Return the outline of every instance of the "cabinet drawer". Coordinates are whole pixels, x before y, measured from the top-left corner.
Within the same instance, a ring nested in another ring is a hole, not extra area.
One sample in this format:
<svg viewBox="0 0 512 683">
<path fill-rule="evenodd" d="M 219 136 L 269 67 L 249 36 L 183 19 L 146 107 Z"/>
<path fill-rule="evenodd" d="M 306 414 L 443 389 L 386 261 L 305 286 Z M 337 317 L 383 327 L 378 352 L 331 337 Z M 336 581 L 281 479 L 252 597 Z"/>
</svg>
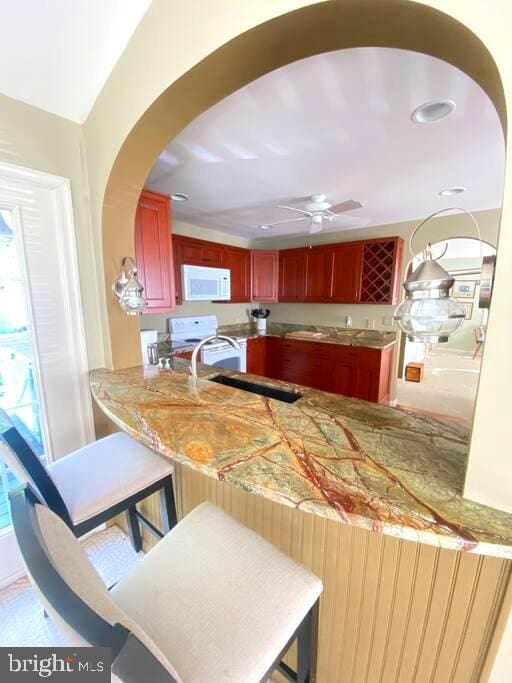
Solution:
<svg viewBox="0 0 512 683">
<path fill-rule="evenodd" d="M 355 360 L 353 361 L 357 362 L 359 358 L 359 349 L 349 346 L 337 345 L 333 345 L 333 349 L 332 353 L 335 360 L 346 361 Z"/>
<path fill-rule="evenodd" d="M 317 371 L 317 372 L 306 369 L 300 369 L 288 366 L 284 366 L 279 375 L 279 379 L 309 387 L 326 390 L 326 375 L 325 371 Z"/>
<path fill-rule="evenodd" d="M 313 371 L 324 371 L 325 367 L 325 363 L 323 359 L 316 358 L 309 353 L 294 353 L 290 355 L 285 352 L 281 359 L 283 366 L 299 370 L 312 372 Z"/>
<path fill-rule="evenodd" d="M 280 344 L 283 352 L 298 354 L 303 353 L 312 354 L 319 359 L 327 359 L 330 353 L 330 345 L 317 342 L 313 342 L 300 340 L 282 339 Z"/>
</svg>

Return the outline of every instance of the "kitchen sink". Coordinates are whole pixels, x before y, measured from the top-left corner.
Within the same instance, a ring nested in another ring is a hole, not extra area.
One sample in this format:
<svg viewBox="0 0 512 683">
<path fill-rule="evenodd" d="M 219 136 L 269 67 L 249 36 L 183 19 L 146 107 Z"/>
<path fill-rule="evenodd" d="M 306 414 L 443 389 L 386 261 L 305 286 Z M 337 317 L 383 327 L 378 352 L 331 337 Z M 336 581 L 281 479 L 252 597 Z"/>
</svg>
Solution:
<svg viewBox="0 0 512 683">
<path fill-rule="evenodd" d="M 281 401 L 287 403 L 293 403 L 302 397 L 300 393 L 256 383 L 226 375 L 217 375 L 208 379 L 210 381 L 235 388 L 255 394 Z"/>
</svg>

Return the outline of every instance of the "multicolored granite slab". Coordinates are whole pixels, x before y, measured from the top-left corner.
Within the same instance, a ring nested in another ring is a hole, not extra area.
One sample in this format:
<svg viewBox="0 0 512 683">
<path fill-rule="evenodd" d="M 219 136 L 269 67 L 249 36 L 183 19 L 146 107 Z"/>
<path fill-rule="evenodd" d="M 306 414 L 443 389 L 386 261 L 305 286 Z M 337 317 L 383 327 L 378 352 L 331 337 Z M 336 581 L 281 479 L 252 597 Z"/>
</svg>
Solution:
<svg viewBox="0 0 512 683">
<path fill-rule="evenodd" d="M 468 446 L 468 431 L 461 425 L 290 384 L 248 375 L 239 377 L 270 385 L 297 389 L 303 396 L 292 405 L 207 381 L 218 372 L 210 366 L 200 366 L 200 377 L 195 380 L 188 374 L 188 362 L 175 359 L 174 370 L 137 367 L 120 371 L 96 370 L 91 373 L 91 390 L 99 406 L 119 427 L 163 455 L 205 474 L 276 502 L 344 523 L 410 540 L 447 548 L 512 559 L 512 515 L 461 498 Z M 239 375 L 225 370 L 222 374 Z"/>
<path fill-rule="evenodd" d="M 396 342 L 396 333 L 392 331 L 382 331 L 369 329 L 341 328 L 332 326 L 304 325 L 269 322 L 265 333 L 258 332 L 255 324 L 249 323 L 238 325 L 226 325 L 219 327 L 219 333 L 234 336 L 246 337 L 248 338 L 262 336 L 300 338 L 300 331 L 317 333 L 322 336 L 303 337 L 316 342 L 364 347 L 369 348 L 384 348 Z"/>
<path fill-rule="evenodd" d="M 233 336 L 251 338 L 264 336 L 273 337 L 287 337 L 299 339 L 304 338 L 317 342 L 381 349 L 396 343 L 396 333 L 392 331 L 383 331 L 367 329 L 347 328 L 342 328 L 331 326 L 305 325 L 272 322 L 267 324 L 266 333 L 258 332 L 255 323 L 235 324 L 226 325 L 218 327 L 218 333 Z M 171 350 L 168 334 L 159 334 L 159 355 L 168 355 Z M 294 336 L 303 331 L 319 333 L 321 336 L 308 337 Z M 190 349 L 195 345 L 191 344 Z"/>
</svg>

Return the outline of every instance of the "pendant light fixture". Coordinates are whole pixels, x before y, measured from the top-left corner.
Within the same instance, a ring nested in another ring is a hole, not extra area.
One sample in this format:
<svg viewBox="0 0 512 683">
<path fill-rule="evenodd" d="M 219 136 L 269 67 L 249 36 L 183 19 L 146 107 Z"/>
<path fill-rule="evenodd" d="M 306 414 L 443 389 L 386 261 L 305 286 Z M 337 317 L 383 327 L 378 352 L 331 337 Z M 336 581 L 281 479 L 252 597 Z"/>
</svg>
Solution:
<svg viewBox="0 0 512 683">
<path fill-rule="evenodd" d="M 432 248 L 429 242 L 426 252 L 426 257 L 409 276 L 403 284 L 407 297 L 395 310 L 393 317 L 407 335 L 408 341 L 430 343 L 443 343 L 448 341 L 449 337 L 459 330 L 465 318 L 465 307 L 450 296 L 450 291 L 455 281 L 454 277 L 442 267 L 432 255 Z M 475 225 L 482 253 L 481 233 L 475 217 L 465 209 L 452 207 L 439 210 L 431 214 L 421 221 L 411 234 L 409 241 L 409 250 L 414 260 L 415 256 L 412 250 L 412 240 L 421 227 L 431 219 L 441 214 L 453 211 L 461 211 L 470 217 Z"/>
<path fill-rule="evenodd" d="M 118 298 L 121 309 L 128 315 L 141 315 L 147 307 L 148 303 L 143 294 L 144 287 L 137 279 L 138 272 L 135 261 L 129 255 L 122 258 L 121 267 L 121 274 L 115 281 L 113 285 L 113 290 Z M 131 266 L 127 271 L 126 266 L 128 261 L 131 261 Z"/>
</svg>

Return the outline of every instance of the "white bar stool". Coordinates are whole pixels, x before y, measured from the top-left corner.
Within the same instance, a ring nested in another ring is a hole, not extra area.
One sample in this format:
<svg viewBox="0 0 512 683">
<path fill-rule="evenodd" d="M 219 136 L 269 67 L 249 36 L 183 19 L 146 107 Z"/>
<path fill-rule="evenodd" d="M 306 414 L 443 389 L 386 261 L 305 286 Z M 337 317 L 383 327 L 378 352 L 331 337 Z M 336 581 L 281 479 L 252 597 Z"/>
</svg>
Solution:
<svg viewBox="0 0 512 683">
<path fill-rule="evenodd" d="M 112 673 L 125 683 L 255 683 L 266 680 L 274 669 L 281 671 L 291 682 L 308 683 L 313 680 L 316 629 L 315 618 L 317 602 L 322 590 L 322 582 L 308 570 L 295 562 L 211 503 L 204 503 L 193 510 L 160 542 L 109 593 L 92 566 L 80 544 L 59 517 L 39 502 L 27 484 L 10 495 L 11 511 L 15 532 L 27 569 L 46 610 L 75 645 L 85 644 L 112 648 Z M 296 672 L 280 661 L 296 637 L 298 641 L 298 663 Z"/>
<path fill-rule="evenodd" d="M 126 513 L 131 540 L 136 552 L 142 549 L 142 540 L 139 522 L 143 524 L 160 539 L 177 523 L 172 480 L 173 468 L 170 462 L 124 433 L 116 433 L 85 446 L 52 463 L 46 468 L 4 411 L 0 409 L 0 454 L 20 481 L 29 483 L 47 505 L 64 520 L 76 536 L 80 536 L 108 521 L 122 512 Z M 163 530 L 159 530 L 137 510 L 136 504 L 156 492 L 160 492 L 160 504 Z"/>
</svg>

